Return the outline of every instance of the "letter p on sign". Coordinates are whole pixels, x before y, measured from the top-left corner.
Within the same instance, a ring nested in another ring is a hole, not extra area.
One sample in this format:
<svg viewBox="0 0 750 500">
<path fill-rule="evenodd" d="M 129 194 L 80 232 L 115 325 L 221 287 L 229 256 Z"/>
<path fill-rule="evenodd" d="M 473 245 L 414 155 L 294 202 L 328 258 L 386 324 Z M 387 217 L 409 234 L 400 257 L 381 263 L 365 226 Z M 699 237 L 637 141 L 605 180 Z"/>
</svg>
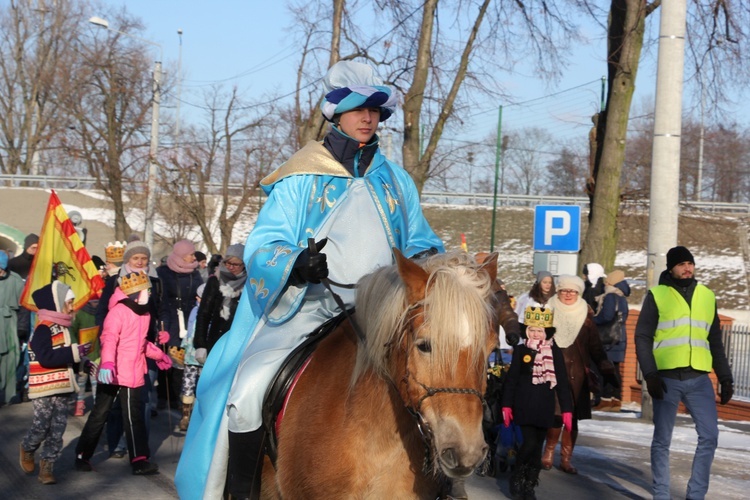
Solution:
<svg viewBox="0 0 750 500">
<path fill-rule="evenodd" d="M 545 212 L 544 245 L 549 246 L 553 244 L 553 236 L 566 236 L 570 231 L 570 214 L 564 211 L 550 210 Z"/>
<path fill-rule="evenodd" d="M 534 227 L 534 250 L 542 252 L 576 252 L 580 250 L 580 236 L 581 216 L 580 207 L 571 205 L 557 206 L 541 206 L 535 206 Z"/>
</svg>

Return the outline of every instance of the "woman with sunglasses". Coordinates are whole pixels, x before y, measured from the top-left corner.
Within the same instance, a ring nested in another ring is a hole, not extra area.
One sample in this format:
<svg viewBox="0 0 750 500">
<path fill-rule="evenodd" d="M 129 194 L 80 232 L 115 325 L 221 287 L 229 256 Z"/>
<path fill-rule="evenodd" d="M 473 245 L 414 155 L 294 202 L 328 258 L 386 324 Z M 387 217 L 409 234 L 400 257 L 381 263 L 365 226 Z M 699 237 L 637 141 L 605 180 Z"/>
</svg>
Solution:
<svg viewBox="0 0 750 500">
<path fill-rule="evenodd" d="M 579 277 L 570 275 L 561 275 L 558 279 L 556 295 L 550 299 L 547 306 L 554 310 L 555 343 L 562 351 L 573 402 L 573 424 L 571 428 L 562 429 L 562 419 L 558 403 L 556 410 L 555 426 L 548 430 L 546 443 L 542 459 L 542 467 L 548 471 L 552 466 L 554 451 L 562 433 L 560 469 L 569 474 L 577 474 L 577 469 L 570 463 L 578 432 L 578 420 L 591 419 L 590 390 L 587 373 L 590 360 L 598 367 L 605 381 L 614 385 L 618 383 L 614 375 L 614 369 L 602 346 L 596 326 L 593 321 L 593 312 L 582 296 L 584 289 L 584 283 Z"/>
</svg>

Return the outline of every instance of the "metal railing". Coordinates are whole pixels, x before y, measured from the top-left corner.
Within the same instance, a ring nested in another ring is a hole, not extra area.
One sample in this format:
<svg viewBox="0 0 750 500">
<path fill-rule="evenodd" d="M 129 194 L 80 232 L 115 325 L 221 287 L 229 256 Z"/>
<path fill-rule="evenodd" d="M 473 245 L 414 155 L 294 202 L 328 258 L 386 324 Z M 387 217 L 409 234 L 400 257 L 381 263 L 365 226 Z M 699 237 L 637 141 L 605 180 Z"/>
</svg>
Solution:
<svg viewBox="0 0 750 500">
<path fill-rule="evenodd" d="M 0 174 L 0 186 L 17 187 L 22 186 L 67 189 L 93 189 L 98 181 L 95 177 Z M 498 206 L 510 207 L 508 206 L 528 207 L 539 205 L 577 205 L 587 208 L 590 200 L 586 197 L 575 197 L 543 195 L 501 194 L 497 196 Z M 460 206 L 492 207 L 494 199 L 493 193 L 473 193 L 424 191 L 421 195 L 422 202 L 428 204 L 442 204 Z M 735 203 L 704 201 L 681 201 L 680 206 L 681 211 L 691 211 L 733 213 L 750 213 L 750 203 Z M 649 205 L 648 199 L 641 200 L 623 200 L 621 206 L 633 209 L 647 209 Z M 224 188 L 222 183 L 206 183 L 207 192 L 215 193 Z M 241 183 L 228 183 L 229 189 L 235 193 L 244 188 Z M 142 182 L 130 181 L 124 189 L 138 187 L 143 190 Z"/>
<path fill-rule="evenodd" d="M 750 401 L 750 326 L 746 325 L 735 325 L 723 327 L 723 340 L 726 353 L 731 369 L 734 381 L 734 398 Z"/>
</svg>

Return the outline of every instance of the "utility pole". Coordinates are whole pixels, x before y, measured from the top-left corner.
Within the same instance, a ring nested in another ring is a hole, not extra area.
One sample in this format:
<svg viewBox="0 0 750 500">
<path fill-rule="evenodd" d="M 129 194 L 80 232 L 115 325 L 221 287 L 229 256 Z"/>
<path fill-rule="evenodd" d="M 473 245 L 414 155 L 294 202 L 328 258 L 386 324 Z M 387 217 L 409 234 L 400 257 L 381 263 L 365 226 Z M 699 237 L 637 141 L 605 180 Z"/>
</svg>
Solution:
<svg viewBox="0 0 750 500">
<path fill-rule="evenodd" d="M 502 137 L 501 133 L 502 117 L 502 105 L 499 106 L 498 119 L 498 125 L 496 147 L 495 170 L 493 205 L 491 232 L 490 252 L 494 251 L 496 220 L 497 200 L 498 192 L 499 170 L 502 152 Z"/>
<path fill-rule="evenodd" d="M 649 288 L 656 286 L 661 273 L 666 267 L 666 251 L 677 244 L 679 205 L 679 189 L 681 125 L 686 19 L 686 0 L 663 0 L 661 8 L 657 73 L 650 198 L 649 230 L 647 264 L 647 284 Z M 642 418 L 651 422 L 653 415 L 652 403 L 644 379 L 642 387 Z"/>
<path fill-rule="evenodd" d="M 178 68 L 177 72 L 178 84 L 176 108 L 175 129 L 175 140 L 177 148 L 179 150 L 180 134 L 180 108 L 181 102 L 182 80 L 182 38 L 183 30 L 178 28 L 177 32 L 179 39 L 179 47 Z"/>
<path fill-rule="evenodd" d="M 157 179 L 158 167 L 156 160 L 158 146 L 161 76 L 161 61 L 154 62 L 153 85 L 152 118 L 151 129 L 151 139 L 149 153 L 149 161 L 147 193 L 147 199 L 145 221 L 144 239 L 147 246 L 154 252 L 154 223 L 156 200 Z"/>
</svg>

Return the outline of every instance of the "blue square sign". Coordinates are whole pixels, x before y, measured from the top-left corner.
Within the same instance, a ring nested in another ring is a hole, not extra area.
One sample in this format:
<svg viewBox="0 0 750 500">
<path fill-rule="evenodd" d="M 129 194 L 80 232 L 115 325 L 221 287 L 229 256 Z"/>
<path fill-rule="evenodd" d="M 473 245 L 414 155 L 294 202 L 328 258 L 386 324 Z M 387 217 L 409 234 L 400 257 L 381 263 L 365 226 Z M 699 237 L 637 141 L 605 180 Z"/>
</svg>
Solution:
<svg viewBox="0 0 750 500">
<path fill-rule="evenodd" d="M 541 206 L 535 206 L 533 246 L 534 251 L 551 252 L 578 252 L 580 248 L 581 216 L 581 210 L 579 206 L 570 205 L 558 206 Z"/>
</svg>

